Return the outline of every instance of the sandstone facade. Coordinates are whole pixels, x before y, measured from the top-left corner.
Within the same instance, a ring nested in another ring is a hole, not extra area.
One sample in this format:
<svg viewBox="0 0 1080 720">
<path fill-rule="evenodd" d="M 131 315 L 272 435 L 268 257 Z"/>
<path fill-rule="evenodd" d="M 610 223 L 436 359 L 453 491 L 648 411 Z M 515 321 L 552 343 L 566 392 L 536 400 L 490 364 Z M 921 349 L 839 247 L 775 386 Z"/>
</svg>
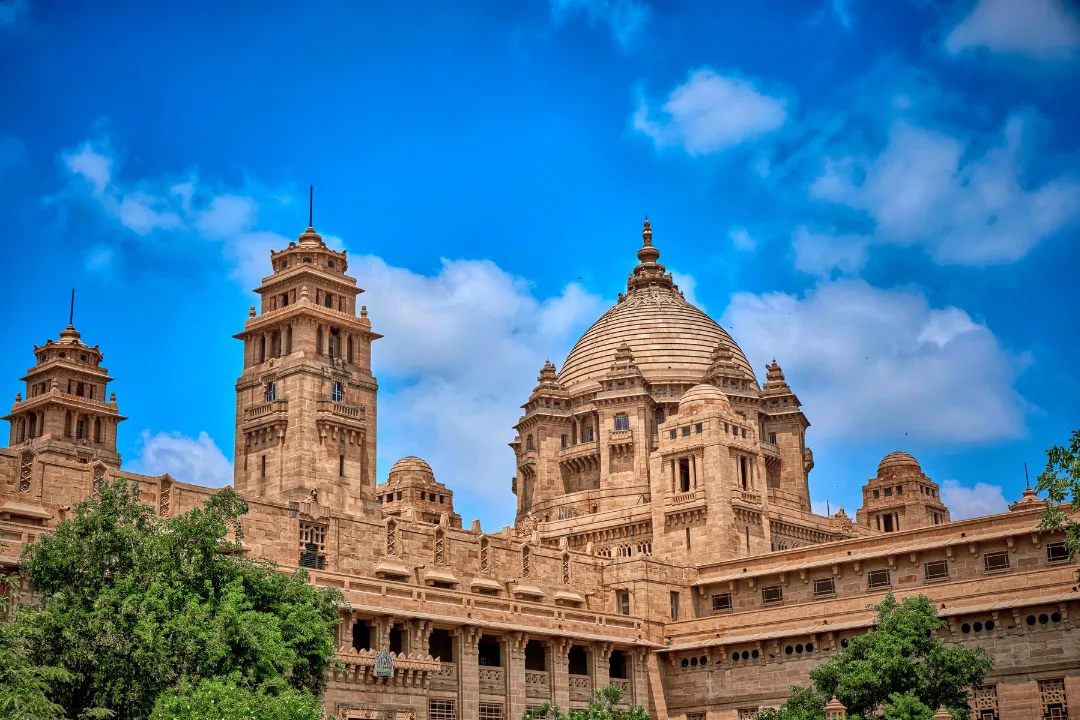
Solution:
<svg viewBox="0 0 1080 720">
<path fill-rule="evenodd" d="M 337 635 L 345 672 L 331 677 L 327 709 L 338 718 L 517 719 L 525 709 L 551 699 L 568 708 L 582 707 L 592 688 L 615 683 L 658 718 L 740 720 L 784 699 L 789 685 L 805 683 L 809 669 L 873 624 L 872 606 L 888 592 L 930 595 L 948 622 L 942 640 L 982 645 L 995 657 L 995 670 L 971 700 L 981 719 L 1027 720 L 1080 714 L 1080 645 L 1073 634 L 1080 612 L 1075 565 L 1064 556 L 1061 536 L 1038 531 L 1042 503 L 1029 491 L 1003 515 L 952 522 L 936 486 L 907 453 L 890 453 L 866 485 L 854 522 L 841 508 L 829 518 L 811 512 L 808 477 L 815 464 L 805 436 L 810 424 L 775 360 L 761 385 L 734 339 L 685 299 L 661 263 L 646 221 L 639 256 L 620 301 L 583 335 L 561 370 L 547 363 L 515 429 L 512 490 L 518 497 L 515 524 L 490 533 L 474 521 L 467 530 L 453 507 L 453 494 L 420 458 L 403 458 L 378 485 L 375 470 L 377 384 L 370 367 L 374 333 L 343 253 L 332 251 L 312 228 L 270 259 L 272 265 L 241 333 L 243 370 L 237 382 L 234 485 L 251 506 L 244 523 L 246 552 L 310 571 L 313 583 L 341 588 L 353 607 Z M 123 471 L 115 443 L 120 414 L 98 347 L 88 347 L 71 325 L 40 348 L 9 415 L 9 447 L 0 451 L 0 565 L 15 569 L 21 549 L 70 513 L 98 478 L 121 476 L 139 481 L 143 499 L 165 517 L 189 509 L 214 492 L 165 475 L 156 478 Z M 374 678 L 374 655 L 381 648 L 394 653 L 394 678 Z"/>
</svg>

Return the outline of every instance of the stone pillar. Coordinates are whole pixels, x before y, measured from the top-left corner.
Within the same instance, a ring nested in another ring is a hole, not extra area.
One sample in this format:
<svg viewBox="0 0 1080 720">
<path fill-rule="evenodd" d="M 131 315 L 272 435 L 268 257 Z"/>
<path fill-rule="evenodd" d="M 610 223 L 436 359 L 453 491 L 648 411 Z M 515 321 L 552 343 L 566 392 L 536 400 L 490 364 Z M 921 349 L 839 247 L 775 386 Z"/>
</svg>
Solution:
<svg viewBox="0 0 1080 720">
<path fill-rule="evenodd" d="M 551 645 L 551 682 L 553 701 L 565 711 L 569 709 L 569 689 L 568 656 L 571 645 L 570 639 L 565 637 L 553 638 Z"/>
<path fill-rule="evenodd" d="M 696 453 L 692 453 L 690 457 L 692 477 L 691 489 L 696 490 L 698 486 L 698 481 L 697 466 L 698 466 Z"/>
<path fill-rule="evenodd" d="M 527 634 L 523 632 L 511 632 L 506 641 L 507 652 L 506 678 L 507 688 L 506 694 L 507 702 L 507 708 L 506 717 L 516 719 L 522 717 L 526 709 L 525 676 L 525 647 L 529 639 Z"/>
<path fill-rule="evenodd" d="M 1014 683 L 1003 682 L 997 684 L 999 716 L 1002 720 L 1040 720 L 1041 712 L 1040 697 L 1036 680 L 1028 682 Z"/>
<path fill-rule="evenodd" d="M 594 643 L 591 649 L 590 667 L 590 675 L 592 676 L 593 692 L 597 691 L 605 687 L 610 684 L 610 659 L 613 649 L 612 643 Z"/>
<path fill-rule="evenodd" d="M 628 660 L 630 665 L 628 674 L 631 680 L 631 704 L 637 706 L 648 707 L 648 689 L 649 685 L 647 663 L 647 649 L 635 647 L 629 653 Z"/>
<path fill-rule="evenodd" d="M 459 687 L 460 699 L 458 717 L 463 718 L 477 718 L 479 714 L 479 686 L 478 645 L 481 634 L 481 628 L 474 626 L 465 626 L 458 633 L 459 642 L 458 663 Z"/>
<path fill-rule="evenodd" d="M 415 619 L 409 622 L 409 646 L 406 651 L 417 655 L 421 657 L 425 657 L 429 655 L 429 639 L 433 626 L 432 621 Z"/>
</svg>

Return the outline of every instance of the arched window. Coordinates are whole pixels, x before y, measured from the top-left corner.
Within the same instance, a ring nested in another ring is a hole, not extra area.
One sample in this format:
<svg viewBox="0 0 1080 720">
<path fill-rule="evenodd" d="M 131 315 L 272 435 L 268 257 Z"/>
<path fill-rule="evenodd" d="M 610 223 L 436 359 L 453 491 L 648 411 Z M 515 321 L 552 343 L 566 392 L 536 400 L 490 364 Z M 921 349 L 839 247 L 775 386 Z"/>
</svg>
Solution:
<svg viewBox="0 0 1080 720">
<path fill-rule="evenodd" d="M 333 402 L 344 402 L 344 392 L 343 387 L 341 382 L 333 382 L 332 398 Z"/>
<path fill-rule="evenodd" d="M 276 400 L 276 383 L 272 382 L 267 383 L 265 390 L 265 402 L 272 402 Z"/>
</svg>

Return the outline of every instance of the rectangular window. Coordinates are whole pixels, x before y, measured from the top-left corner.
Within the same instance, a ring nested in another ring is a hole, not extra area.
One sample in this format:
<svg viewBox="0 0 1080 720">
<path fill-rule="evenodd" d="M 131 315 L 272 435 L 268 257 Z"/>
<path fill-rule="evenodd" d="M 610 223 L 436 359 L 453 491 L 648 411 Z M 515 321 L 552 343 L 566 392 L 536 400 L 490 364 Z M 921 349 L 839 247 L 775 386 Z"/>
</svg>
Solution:
<svg viewBox="0 0 1080 720">
<path fill-rule="evenodd" d="M 892 489 L 893 488 L 889 487 L 884 489 L 884 493 L 885 497 L 889 497 L 892 496 Z"/>
<path fill-rule="evenodd" d="M 679 429 L 681 430 L 681 434 L 683 437 L 687 437 L 691 434 L 691 430 L 690 426 L 686 426 Z"/>
<path fill-rule="evenodd" d="M 562 449 L 566 449 L 568 445 L 568 438 L 566 434 L 562 434 L 561 437 L 561 447 Z"/>
<path fill-rule="evenodd" d="M 703 424 L 698 422 L 695 426 L 695 433 L 700 435 L 703 431 Z"/>
<path fill-rule="evenodd" d="M 883 528 L 882 528 L 884 532 L 894 532 L 893 514 L 888 514 L 883 516 L 882 515 L 883 524 Z"/>
<path fill-rule="evenodd" d="M 593 428 L 590 426 L 585 428 L 586 440 L 588 442 L 593 442 L 594 438 Z"/>
<path fill-rule="evenodd" d="M 679 618 L 679 611 L 680 593 L 675 591 L 670 591 L 670 608 L 672 621 L 677 621 Z"/>
<path fill-rule="evenodd" d="M 762 587 L 762 604 L 773 604 L 782 602 L 783 598 L 782 590 L 781 586 Z"/>
<path fill-rule="evenodd" d="M 1008 570 L 1010 566 L 1008 550 L 984 554 L 984 566 L 985 572 L 998 572 Z"/>
<path fill-rule="evenodd" d="M 264 454 L 261 458 L 261 477 L 266 478 L 266 457 Z"/>
<path fill-rule="evenodd" d="M 500 703 L 479 703 L 479 720 L 504 720 L 503 705 Z"/>
<path fill-rule="evenodd" d="M 345 457 L 343 454 L 339 456 L 339 476 L 344 478 L 345 471 L 344 473 L 345 463 Z"/>
<path fill-rule="evenodd" d="M 731 593 L 723 593 L 721 594 L 713 595 L 711 599 L 713 612 L 722 612 L 732 610 Z"/>
<path fill-rule="evenodd" d="M 745 428 L 741 428 L 741 437 L 745 439 L 747 436 L 747 432 Z"/>
<path fill-rule="evenodd" d="M 776 434 L 775 432 L 770 432 L 768 435 L 768 442 L 775 445 L 777 443 Z"/>
<path fill-rule="evenodd" d="M 669 435 L 670 439 L 675 439 L 677 436 L 677 431 L 676 429 L 672 429 L 669 431 Z"/>
<path fill-rule="evenodd" d="M 1049 563 L 1065 562 L 1069 560 L 1069 555 L 1064 542 L 1058 542 L 1056 543 L 1049 543 L 1046 545 L 1047 561 Z"/>
<path fill-rule="evenodd" d="M 896 489 L 896 493 L 898 496 L 903 494 L 903 487 L 901 486 L 897 486 Z"/>
<path fill-rule="evenodd" d="M 630 598 L 629 591 L 625 590 L 618 590 L 616 594 L 617 596 L 618 610 L 620 614 L 630 616 Z"/>
<path fill-rule="evenodd" d="M 629 419 L 627 414 L 615 414 L 614 423 L 614 429 L 617 431 L 629 430 Z"/>
<path fill-rule="evenodd" d="M 402 501 L 402 491 L 397 491 L 396 496 L 396 500 L 400 501 L 401 499 Z"/>
<path fill-rule="evenodd" d="M 875 498 L 879 498 L 880 496 L 880 491 L 878 490 L 873 490 L 873 497 Z"/>
<path fill-rule="evenodd" d="M 948 578 L 948 564 L 947 560 L 938 560 L 924 563 L 924 579 L 928 581 L 935 580 L 939 580 Z"/>
<path fill-rule="evenodd" d="M 690 528 L 685 528 L 685 535 L 686 549 L 689 550 L 691 549 L 691 537 Z"/>
<path fill-rule="evenodd" d="M 814 580 L 814 589 L 813 591 L 814 597 L 818 597 L 835 596 L 835 583 L 834 578 L 830 577 L 825 578 L 818 578 Z"/>
<path fill-rule="evenodd" d="M 455 700 L 429 700 L 429 709 L 428 716 L 429 720 L 457 720 L 455 704 Z"/>
<path fill-rule="evenodd" d="M 872 570 L 867 572 L 868 589 L 872 590 L 891 587 L 891 573 L 889 569 L 881 569 L 877 570 Z"/>
<path fill-rule="evenodd" d="M 706 720 L 706 713 L 688 713 L 686 716 L 686 720 Z"/>
</svg>

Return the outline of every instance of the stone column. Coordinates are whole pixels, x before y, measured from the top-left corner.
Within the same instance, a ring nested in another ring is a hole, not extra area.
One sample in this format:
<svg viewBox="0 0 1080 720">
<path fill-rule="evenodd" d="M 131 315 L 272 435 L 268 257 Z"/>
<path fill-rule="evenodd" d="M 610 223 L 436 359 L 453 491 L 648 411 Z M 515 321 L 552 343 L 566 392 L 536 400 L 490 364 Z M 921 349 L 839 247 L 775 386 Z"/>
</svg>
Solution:
<svg viewBox="0 0 1080 720">
<path fill-rule="evenodd" d="M 631 701 L 633 705 L 648 707 L 648 690 L 647 649 L 636 647 L 630 651 L 628 659 L 630 665 L 629 674 L 631 681 Z"/>
<path fill-rule="evenodd" d="M 590 670 L 594 692 L 599 690 L 610 684 L 610 659 L 613 649 L 612 643 L 596 643 L 591 647 Z"/>
<path fill-rule="evenodd" d="M 458 663 L 459 689 L 460 697 L 458 717 L 463 718 L 477 718 L 479 714 L 479 687 L 478 644 L 481 634 L 481 628 L 474 626 L 464 626 L 457 634 L 459 641 Z"/>
<path fill-rule="evenodd" d="M 550 646 L 551 654 L 551 681 L 553 701 L 565 711 L 569 709 L 569 689 L 568 656 L 571 645 L 570 639 L 565 637 L 553 638 Z"/>
<path fill-rule="evenodd" d="M 429 655 L 429 639 L 433 626 L 432 621 L 415 619 L 409 622 L 409 648 L 406 650 L 421 657 L 425 657 Z"/>
<path fill-rule="evenodd" d="M 507 710 L 506 717 L 516 719 L 521 717 L 526 709 L 525 676 L 525 647 L 528 641 L 528 635 L 523 632 L 511 632 L 508 637 L 506 644 L 507 650 L 506 683 Z"/>
<path fill-rule="evenodd" d="M 1038 686 L 1036 681 L 1013 683 L 1003 682 L 997 684 L 999 715 L 1002 720 L 1039 720 L 1042 714 Z"/>
</svg>

